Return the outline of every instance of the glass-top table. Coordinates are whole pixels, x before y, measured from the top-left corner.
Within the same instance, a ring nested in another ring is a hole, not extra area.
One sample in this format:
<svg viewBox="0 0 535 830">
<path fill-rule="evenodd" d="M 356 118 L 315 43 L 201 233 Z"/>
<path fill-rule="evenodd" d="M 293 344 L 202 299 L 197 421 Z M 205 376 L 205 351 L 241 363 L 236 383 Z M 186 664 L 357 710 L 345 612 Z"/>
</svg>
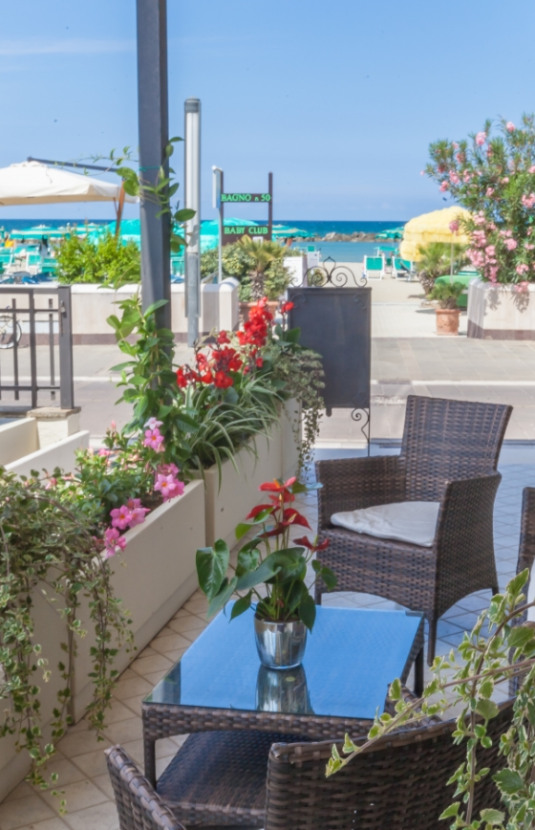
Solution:
<svg viewBox="0 0 535 830">
<path fill-rule="evenodd" d="M 229 605 L 207 627 L 143 702 L 143 727 L 146 775 L 154 782 L 154 745 L 157 738 L 200 731 L 251 729 L 306 735 L 317 740 L 342 736 L 364 722 L 366 730 L 377 711 L 383 711 L 389 684 L 397 677 L 406 682 L 413 662 L 415 666 L 415 693 L 420 694 L 423 682 L 423 614 L 410 612 L 318 607 L 314 630 L 309 633 L 302 667 L 283 671 L 267 669 L 260 664 L 255 643 L 252 610 L 231 621 Z"/>
</svg>

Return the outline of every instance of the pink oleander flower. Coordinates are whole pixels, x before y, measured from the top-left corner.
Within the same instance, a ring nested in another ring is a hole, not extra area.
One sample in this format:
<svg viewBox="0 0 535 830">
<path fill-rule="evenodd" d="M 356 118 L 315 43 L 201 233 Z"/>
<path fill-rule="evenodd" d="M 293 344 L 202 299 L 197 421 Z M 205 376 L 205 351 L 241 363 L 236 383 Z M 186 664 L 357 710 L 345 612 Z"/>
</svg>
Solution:
<svg viewBox="0 0 535 830">
<path fill-rule="evenodd" d="M 157 452 L 163 452 L 164 448 L 164 438 L 157 427 L 153 429 L 147 429 L 145 432 L 145 438 L 143 442 L 143 445 L 152 449 Z"/>
<path fill-rule="evenodd" d="M 440 185 L 440 191 L 443 192 L 447 191 L 449 188 L 449 184 L 445 179 Z"/>
<path fill-rule="evenodd" d="M 528 172 L 531 174 L 535 173 L 535 165 L 534 165 L 529 168 Z"/>
<path fill-rule="evenodd" d="M 506 237 L 504 241 L 504 244 L 507 249 L 507 250 L 511 251 L 517 248 L 517 241 L 510 237 Z"/>
<path fill-rule="evenodd" d="M 522 281 L 515 285 L 514 288 L 515 292 L 518 293 L 529 293 L 529 282 L 527 281 Z"/>
<path fill-rule="evenodd" d="M 529 268 L 527 264 L 523 263 L 521 263 L 516 266 L 515 271 L 521 276 L 529 272 Z"/>
<path fill-rule="evenodd" d="M 485 142 L 487 138 L 487 136 L 486 132 L 482 131 L 481 131 L 476 134 L 475 141 L 478 146 L 482 146 Z"/>
<path fill-rule="evenodd" d="M 460 225 L 458 220 L 452 220 L 454 221 L 450 222 L 449 227 L 450 230 L 453 234 L 458 233 Z"/>
<path fill-rule="evenodd" d="M 510 133 L 514 132 L 516 128 L 513 122 L 509 121 L 506 124 L 506 130 Z"/>
<path fill-rule="evenodd" d="M 456 171 L 451 170 L 449 173 L 449 178 L 451 183 L 453 184 L 457 184 L 461 181 Z"/>
<path fill-rule="evenodd" d="M 488 187 L 486 191 L 486 195 L 487 197 L 491 197 L 494 193 L 494 188 L 490 187 Z"/>
<path fill-rule="evenodd" d="M 522 205 L 527 208 L 530 209 L 535 205 L 535 193 L 532 193 L 528 195 L 530 196 L 524 194 L 521 198 Z"/>
<path fill-rule="evenodd" d="M 132 517 L 132 512 L 127 505 L 122 505 L 121 507 L 112 509 L 110 512 L 112 519 L 112 527 L 124 530 L 130 525 Z"/>
</svg>

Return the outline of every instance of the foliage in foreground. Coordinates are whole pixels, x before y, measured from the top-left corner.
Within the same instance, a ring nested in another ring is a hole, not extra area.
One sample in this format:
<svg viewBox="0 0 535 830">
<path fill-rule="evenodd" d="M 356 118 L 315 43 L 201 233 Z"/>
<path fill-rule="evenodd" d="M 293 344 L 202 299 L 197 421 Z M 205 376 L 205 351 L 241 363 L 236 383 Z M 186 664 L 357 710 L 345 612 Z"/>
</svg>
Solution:
<svg viewBox="0 0 535 830">
<path fill-rule="evenodd" d="M 451 706 L 459 707 L 454 740 L 466 744 L 466 760 L 455 772 L 449 782 L 456 785 L 454 800 L 440 818 L 451 820 L 450 828 L 459 830 L 531 830 L 535 825 L 535 625 L 524 620 L 528 608 L 523 591 L 529 578 L 527 568 L 510 581 L 504 592 L 493 597 L 488 609 L 481 614 L 472 632 L 465 635 L 456 655 L 453 651 L 448 656 L 435 658 L 432 668 L 432 680 L 427 684 L 421 699 L 410 702 L 403 700 L 400 679 L 391 684 L 390 696 L 395 702 L 396 715 L 384 713 L 376 718 L 366 743 L 358 747 L 346 736 L 343 759 L 334 748 L 326 773 L 331 775 L 351 761 L 355 754 L 381 737 L 412 721 L 446 713 Z M 473 793 L 479 779 L 489 772 L 478 767 L 478 748 L 492 745 L 487 730 L 488 722 L 498 714 L 498 707 L 492 697 L 499 683 L 516 685 L 511 727 L 500 737 L 500 751 L 504 759 L 504 768 L 494 776 L 503 804 L 503 810 L 486 809 L 478 816 L 473 815 Z"/>
</svg>

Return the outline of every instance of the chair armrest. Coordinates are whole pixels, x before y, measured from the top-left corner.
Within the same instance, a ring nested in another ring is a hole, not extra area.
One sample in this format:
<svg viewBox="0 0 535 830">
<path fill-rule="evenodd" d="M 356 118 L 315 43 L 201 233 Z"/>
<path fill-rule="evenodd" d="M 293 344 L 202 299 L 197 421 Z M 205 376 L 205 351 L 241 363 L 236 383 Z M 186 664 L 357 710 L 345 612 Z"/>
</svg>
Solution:
<svg viewBox="0 0 535 830">
<path fill-rule="evenodd" d="M 318 491 L 318 528 L 330 526 L 330 516 L 336 512 L 358 509 L 374 505 L 403 501 L 405 497 L 405 459 L 400 456 L 377 456 L 375 457 L 334 459 L 316 462 L 316 479 L 322 486 Z"/>
</svg>

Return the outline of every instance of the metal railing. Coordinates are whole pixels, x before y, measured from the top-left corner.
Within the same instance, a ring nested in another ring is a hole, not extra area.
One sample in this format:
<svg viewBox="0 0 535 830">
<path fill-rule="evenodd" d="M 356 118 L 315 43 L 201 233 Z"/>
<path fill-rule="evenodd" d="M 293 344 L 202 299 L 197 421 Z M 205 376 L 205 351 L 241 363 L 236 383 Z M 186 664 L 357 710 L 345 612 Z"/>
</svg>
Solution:
<svg viewBox="0 0 535 830">
<path fill-rule="evenodd" d="M 0 286 L 0 411 L 7 413 L 15 410 L 33 409 L 39 406 L 59 405 L 63 409 L 73 409 L 74 403 L 71 295 L 69 286 Z"/>
</svg>

